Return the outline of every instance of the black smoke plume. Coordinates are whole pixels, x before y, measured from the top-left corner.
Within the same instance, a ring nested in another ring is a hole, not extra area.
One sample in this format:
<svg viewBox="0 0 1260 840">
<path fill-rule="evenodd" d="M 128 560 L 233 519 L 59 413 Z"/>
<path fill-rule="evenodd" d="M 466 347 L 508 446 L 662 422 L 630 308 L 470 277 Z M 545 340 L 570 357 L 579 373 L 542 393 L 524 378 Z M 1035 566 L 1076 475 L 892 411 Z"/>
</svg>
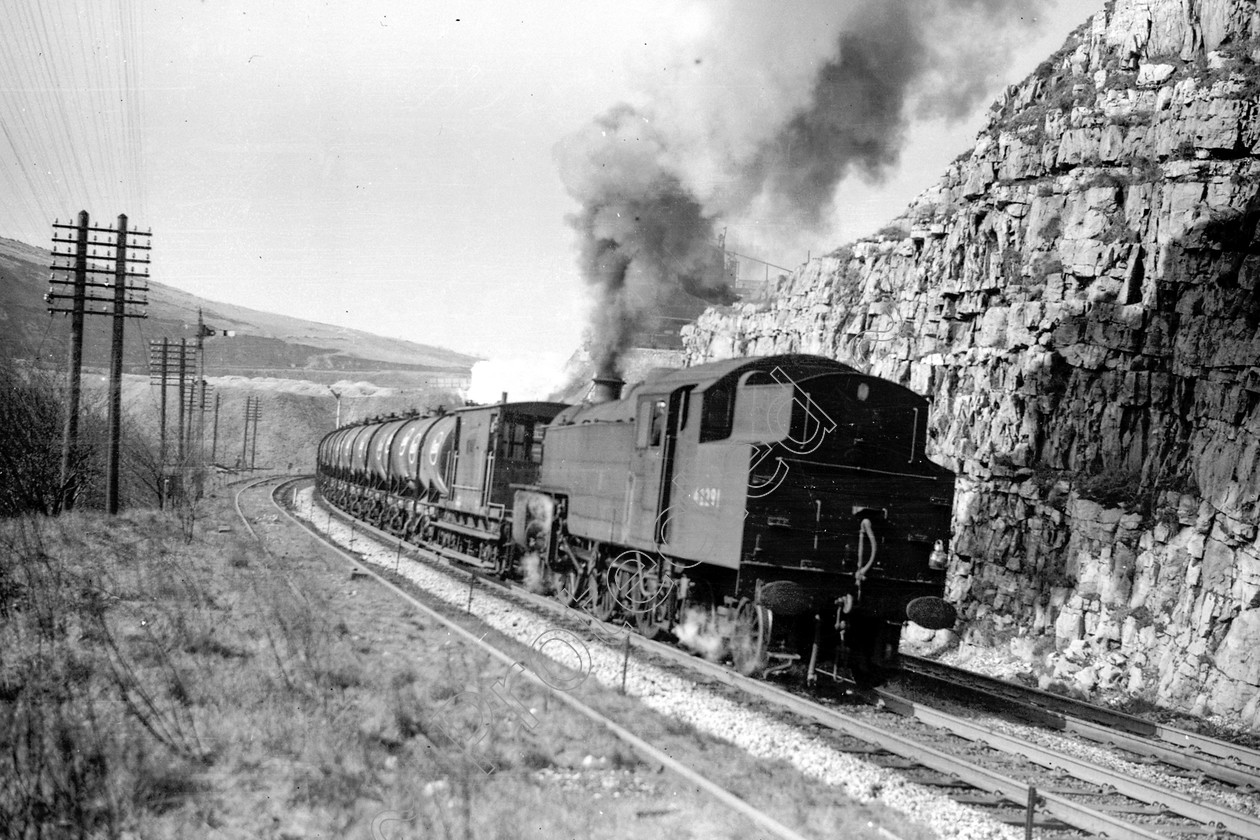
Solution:
<svg viewBox="0 0 1260 840">
<path fill-rule="evenodd" d="M 562 180 L 582 209 L 568 219 L 578 234 L 582 275 L 596 294 L 591 348 L 599 375 L 619 374 L 619 358 L 642 330 L 651 327 L 661 301 L 680 289 L 710 303 L 731 301 L 721 254 L 714 246 L 720 224 L 816 232 L 824 230 L 840 184 L 853 173 L 876 181 L 896 164 L 912 114 L 957 117 L 969 112 L 1005 66 L 1018 22 L 1029 22 L 1034 9 L 1046 14 L 1048 4 L 1022 0 L 853 0 L 768 6 L 743 2 L 708 3 L 695 8 L 709 13 L 702 34 L 674 45 L 678 52 L 648 84 L 646 106 L 619 105 L 557 146 Z"/>
</svg>

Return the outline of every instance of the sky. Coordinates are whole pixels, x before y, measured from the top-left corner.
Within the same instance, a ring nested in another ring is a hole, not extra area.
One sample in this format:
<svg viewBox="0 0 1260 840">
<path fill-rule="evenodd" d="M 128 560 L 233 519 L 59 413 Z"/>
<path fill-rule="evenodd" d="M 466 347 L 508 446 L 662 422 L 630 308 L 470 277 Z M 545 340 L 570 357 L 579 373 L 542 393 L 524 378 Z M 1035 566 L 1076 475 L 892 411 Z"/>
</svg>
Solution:
<svg viewBox="0 0 1260 840">
<path fill-rule="evenodd" d="M 879 0 L 762 3 L 743 0 L 427 3 L 191 1 L 5 0 L 0 11 L 0 184 L 0 235 L 46 246 L 53 222 L 86 208 L 97 221 L 127 213 L 131 225 L 153 230 L 152 279 L 204 297 L 445 347 L 493 360 L 483 370 L 516 379 L 555 369 L 578 347 L 597 296 L 581 273 L 579 233 L 568 219 L 589 211 L 592 199 L 570 161 L 603 116 L 620 103 L 651 126 L 662 170 L 695 198 L 707 232 L 724 229 L 746 251 L 787 268 L 883 226 L 970 144 L 991 99 L 1046 58 L 1103 0 L 935 0 L 939 13 L 903 54 L 889 43 L 880 77 L 906 77 L 887 109 L 900 115 L 881 148 L 823 178 L 826 201 L 800 214 L 733 169 L 761 161 L 776 124 L 809 106 L 812 80 L 846 28 L 895 29 Z M 917 66 L 927 52 L 933 62 L 967 67 L 967 82 Z M 603 168 L 602 151 L 585 158 Z M 485 383 L 492 394 L 508 383 Z"/>
</svg>

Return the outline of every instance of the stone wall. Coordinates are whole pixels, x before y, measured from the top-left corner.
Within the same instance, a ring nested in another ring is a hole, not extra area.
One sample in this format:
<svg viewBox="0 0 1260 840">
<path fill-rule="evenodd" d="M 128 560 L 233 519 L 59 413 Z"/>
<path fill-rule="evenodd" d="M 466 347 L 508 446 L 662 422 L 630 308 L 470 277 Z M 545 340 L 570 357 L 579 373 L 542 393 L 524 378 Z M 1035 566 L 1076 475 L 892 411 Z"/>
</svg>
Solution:
<svg viewBox="0 0 1260 840">
<path fill-rule="evenodd" d="M 691 361 L 791 351 L 825 354 L 905 384 L 933 398 L 932 453 L 960 473 L 950 590 L 974 637 L 1009 643 L 1046 674 L 1071 674 L 1083 689 L 1115 686 L 1163 704 L 1228 715 L 1260 728 L 1260 471 L 1260 237 L 1260 116 L 1260 21 L 1254 0 L 1121 0 L 1079 29 L 1054 56 L 997 102 L 975 145 L 881 235 L 838 249 L 779 279 L 762 300 L 708 311 L 684 332 Z"/>
</svg>

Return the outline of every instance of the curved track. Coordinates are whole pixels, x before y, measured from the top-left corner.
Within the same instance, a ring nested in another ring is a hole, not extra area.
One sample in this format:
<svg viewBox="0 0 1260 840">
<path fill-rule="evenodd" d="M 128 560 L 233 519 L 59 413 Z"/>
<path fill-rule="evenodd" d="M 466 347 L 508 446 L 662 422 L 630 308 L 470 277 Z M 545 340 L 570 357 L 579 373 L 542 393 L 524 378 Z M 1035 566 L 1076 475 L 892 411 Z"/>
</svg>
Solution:
<svg viewBox="0 0 1260 840">
<path fill-rule="evenodd" d="M 603 727 L 641 755 L 647 762 L 667 768 L 685 781 L 702 790 L 726 807 L 742 815 L 766 832 L 785 840 L 806 840 L 801 834 L 786 826 L 627 730 L 598 711 L 565 691 L 559 690 L 530 671 L 521 672 L 534 683 L 547 688 L 555 698 L 576 712 Z M 499 649 L 417 599 L 409 593 L 363 565 L 358 558 L 328 541 L 316 528 L 294 516 L 277 498 L 285 490 L 295 486 L 304 479 L 281 479 L 282 483 L 269 494 L 272 506 L 289 520 L 309 533 L 329 551 L 348 563 L 357 573 L 369 576 L 423 615 L 443 625 L 469 645 L 487 653 L 510 667 L 518 663 L 517 658 Z M 246 490 L 276 478 L 253 481 L 238 490 L 235 500 L 236 510 L 252 536 L 259 539 L 241 507 L 240 500 Z"/>
</svg>

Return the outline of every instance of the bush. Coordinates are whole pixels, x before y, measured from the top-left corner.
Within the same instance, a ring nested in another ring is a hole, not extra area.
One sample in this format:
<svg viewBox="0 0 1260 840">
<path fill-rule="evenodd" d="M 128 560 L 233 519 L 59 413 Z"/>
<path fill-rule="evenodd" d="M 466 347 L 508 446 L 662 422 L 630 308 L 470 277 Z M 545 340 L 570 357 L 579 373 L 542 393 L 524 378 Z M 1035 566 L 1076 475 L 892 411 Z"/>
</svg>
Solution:
<svg viewBox="0 0 1260 840">
<path fill-rule="evenodd" d="M 1079 496 L 1096 502 L 1107 508 L 1122 507 L 1126 509 L 1136 508 L 1146 500 L 1143 490 L 1141 470 L 1104 469 L 1099 472 L 1073 476 L 1073 486 Z"/>
<path fill-rule="evenodd" d="M 55 373 L 25 367 L 0 358 L 0 457 L 0 517 L 28 514 L 55 515 L 67 507 L 100 508 L 104 506 L 104 476 L 106 467 L 108 428 L 105 407 L 86 391 L 81 399 L 77 442 L 71 458 L 67 484 L 62 488 L 61 461 L 68 388 Z M 124 506 L 156 503 L 161 472 L 154 443 L 135 430 L 138 424 L 124 417 L 120 444 L 119 497 Z"/>
<path fill-rule="evenodd" d="M 50 375 L 37 371 L 22 371 L 10 364 L 0 362 L 0 455 L 0 517 L 28 513 L 53 514 L 61 508 L 61 433 L 64 415 L 64 398 Z M 78 486 L 89 468 L 86 450 L 81 447 L 72 455 L 72 486 Z"/>
</svg>

